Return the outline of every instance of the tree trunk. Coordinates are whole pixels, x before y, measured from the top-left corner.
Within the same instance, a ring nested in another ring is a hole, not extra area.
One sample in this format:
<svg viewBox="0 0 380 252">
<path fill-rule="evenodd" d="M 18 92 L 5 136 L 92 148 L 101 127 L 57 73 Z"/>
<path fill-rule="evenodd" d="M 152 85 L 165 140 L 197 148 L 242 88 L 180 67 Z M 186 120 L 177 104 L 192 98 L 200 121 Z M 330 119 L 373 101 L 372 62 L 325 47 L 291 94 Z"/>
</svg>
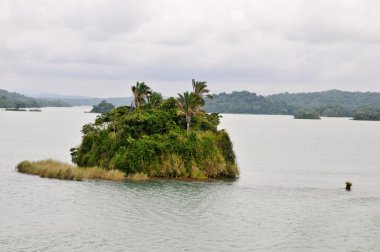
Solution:
<svg viewBox="0 0 380 252">
<path fill-rule="evenodd" d="M 187 129 L 187 136 L 189 134 L 191 121 L 191 116 L 187 115 L 186 115 Z"/>
</svg>

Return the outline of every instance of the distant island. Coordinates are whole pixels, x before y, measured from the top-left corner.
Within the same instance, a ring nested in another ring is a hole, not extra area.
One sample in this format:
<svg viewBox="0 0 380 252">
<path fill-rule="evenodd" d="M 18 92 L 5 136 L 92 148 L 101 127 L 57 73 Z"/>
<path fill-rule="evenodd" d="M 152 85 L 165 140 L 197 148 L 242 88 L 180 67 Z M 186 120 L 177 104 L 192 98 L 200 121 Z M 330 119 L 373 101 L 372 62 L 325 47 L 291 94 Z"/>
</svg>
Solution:
<svg viewBox="0 0 380 252">
<path fill-rule="evenodd" d="M 79 166 L 73 166 L 50 160 L 35 162 L 23 161 L 16 167 L 19 172 L 38 175 L 51 178 L 80 180 L 93 178 L 117 180 L 125 178 L 142 180 L 152 178 L 200 179 L 233 178 L 238 177 L 239 173 L 233 148 L 227 131 L 217 129 L 220 122 L 220 115 L 215 113 L 209 114 L 204 111 L 205 98 L 210 97 L 206 82 L 200 82 L 192 80 L 193 91 L 185 92 L 175 97 L 163 99 L 161 94 L 155 92 L 143 82 L 131 87 L 134 98 L 132 106 L 122 106 L 98 116 L 94 123 L 84 125 L 82 130 L 83 134 L 82 143 L 77 147 L 71 149 L 72 161 Z"/>
<path fill-rule="evenodd" d="M 206 100 L 205 110 L 209 112 L 248 114 L 262 114 L 285 115 L 292 115 L 299 110 L 311 110 L 317 112 L 320 116 L 331 117 L 352 117 L 354 111 L 360 108 L 365 107 L 376 109 L 380 109 L 380 93 L 370 92 L 351 92 L 335 90 L 307 93 L 284 93 L 266 96 L 262 96 L 247 91 L 233 92 L 229 94 L 224 93 L 213 95 L 213 100 Z"/>
<path fill-rule="evenodd" d="M 17 108 L 8 108 L 4 110 L 6 111 L 21 112 L 27 112 L 25 111 L 34 112 L 42 112 L 42 110 L 38 109 L 29 109 L 29 110 L 21 108 L 15 107 Z"/>
<path fill-rule="evenodd" d="M 17 108 L 8 108 L 4 110 L 7 111 L 11 111 L 24 112 L 28 110 L 24 109 L 16 107 Z"/>
<path fill-rule="evenodd" d="M 98 105 L 94 105 L 90 113 L 98 113 L 103 114 L 108 112 L 115 108 L 115 106 L 113 104 L 109 103 L 105 100 L 102 100 Z"/>
<path fill-rule="evenodd" d="M 336 90 L 306 93 L 283 93 L 265 96 L 258 95 L 254 93 L 246 91 L 235 91 L 231 93 L 222 93 L 208 96 L 214 99 L 205 98 L 204 110 L 209 113 L 257 114 L 280 115 L 293 115 L 300 110 L 317 112 L 322 117 L 354 117 L 353 113 L 358 111 L 371 109 L 376 110 L 380 110 L 380 93 L 372 92 L 352 92 Z M 10 93 L 0 89 L 0 108 L 16 108 L 17 104 L 20 108 L 28 107 L 67 106 L 97 106 L 104 100 L 112 104 L 116 107 L 130 105 L 134 102 L 134 97 L 102 98 L 95 98 L 72 96 L 64 96 L 54 95 L 54 97 L 36 98 L 31 98 L 15 93 Z M 365 118 L 360 116 L 355 118 Z"/>
<path fill-rule="evenodd" d="M 380 121 L 380 109 L 366 108 L 362 108 L 355 110 L 353 113 L 353 119 L 356 120 L 375 121 Z"/>
<path fill-rule="evenodd" d="M 19 94 L 15 92 L 9 92 L 5 90 L 0 89 L 0 108 L 6 108 L 9 110 L 17 111 L 21 111 L 25 108 L 30 108 L 53 107 L 67 107 L 71 105 L 69 104 L 59 100 L 54 100 L 38 99 L 29 97 Z"/>
<path fill-rule="evenodd" d="M 92 106 L 96 105 L 100 103 L 104 100 L 112 104 L 116 107 L 128 105 L 130 106 L 133 101 L 133 97 L 113 97 L 95 98 L 91 97 L 71 96 L 66 96 L 52 95 L 52 97 L 47 96 L 49 95 L 43 95 L 45 96 L 41 96 L 41 99 L 54 102 L 55 101 L 61 101 L 72 106 Z"/>
<path fill-rule="evenodd" d="M 321 119 L 319 113 L 315 111 L 311 111 L 299 110 L 294 113 L 294 119 L 310 119 L 317 120 Z"/>
</svg>

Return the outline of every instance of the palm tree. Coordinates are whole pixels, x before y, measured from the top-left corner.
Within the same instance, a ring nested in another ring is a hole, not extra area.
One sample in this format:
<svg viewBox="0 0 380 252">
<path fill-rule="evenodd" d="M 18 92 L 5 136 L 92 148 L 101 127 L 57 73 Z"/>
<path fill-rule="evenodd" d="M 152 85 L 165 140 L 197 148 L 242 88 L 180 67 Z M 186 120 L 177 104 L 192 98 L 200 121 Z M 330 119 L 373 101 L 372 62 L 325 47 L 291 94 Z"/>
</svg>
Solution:
<svg viewBox="0 0 380 252">
<path fill-rule="evenodd" d="M 203 105 L 199 96 L 192 92 L 186 92 L 182 94 L 178 94 L 179 96 L 180 97 L 176 98 L 176 103 L 179 110 L 178 111 L 178 115 L 187 117 L 186 118 L 187 128 L 187 134 L 189 133 L 190 129 L 191 122 L 192 116 L 195 116 L 200 114 L 204 114 L 205 113 L 199 109 Z"/>
<path fill-rule="evenodd" d="M 206 98 L 212 99 L 213 97 L 208 93 L 210 92 L 209 89 L 207 89 L 206 81 L 195 81 L 193 78 L 192 80 L 193 92 L 197 95 L 202 99 L 204 105 L 204 101 L 203 97 L 208 97 Z"/>
<path fill-rule="evenodd" d="M 157 92 L 152 92 L 151 94 L 147 96 L 148 104 L 151 106 L 149 107 L 155 108 L 153 107 L 158 107 L 163 100 L 163 98 L 161 94 Z"/>
<path fill-rule="evenodd" d="M 148 86 L 143 82 L 139 83 L 138 81 L 135 86 L 131 86 L 131 89 L 134 96 L 134 104 L 136 108 L 139 108 L 141 104 L 142 104 L 145 102 L 145 98 L 152 93 L 152 91 L 150 87 Z"/>
</svg>

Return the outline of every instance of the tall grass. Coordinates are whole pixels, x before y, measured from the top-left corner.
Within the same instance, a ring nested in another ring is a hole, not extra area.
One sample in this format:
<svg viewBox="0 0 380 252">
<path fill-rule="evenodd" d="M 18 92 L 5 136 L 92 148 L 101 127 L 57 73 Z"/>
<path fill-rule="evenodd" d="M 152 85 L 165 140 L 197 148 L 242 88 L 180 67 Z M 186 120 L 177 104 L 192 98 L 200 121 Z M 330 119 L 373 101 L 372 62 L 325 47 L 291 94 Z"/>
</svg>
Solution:
<svg viewBox="0 0 380 252">
<path fill-rule="evenodd" d="M 117 170 L 106 170 L 98 167 L 82 168 L 52 160 L 43 160 L 34 162 L 24 161 L 18 164 L 16 168 L 17 171 L 23 173 L 35 175 L 42 177 L 59 179 L 66 180 L 75 180 L 80 181 L 84 179 L 98 179 L 118 181 L 126 179 L 126 175 L 124 172 Z"/>
<path fill-rule="evenodd" d="M 222 173 L 225 177 L 233 177 L 239 172 L 236 165 L 227 164 L 215 162 L 215 160 L 205 160 L 203 163 L 203 168 L 201 168 L 193 161 L 187 172 L 185 161 L 176 155 L 167 155 L 162 159 L 162 164 L 158 163 L 154 166 L 150 167 L 147 171 L 131 174 L 127 174 L 119 170 L 114 169 L 108 170 L 97 167 L 92 167 L 84 168 L 52 160 L 34 161 L 36 162 L 25 161 L 21 162 L 16 166 L 16 170 L 21 173 L 36 175 L 45 178 L 51 178 L 65 180 L 74 180 L 79 181 L 93 179 L 119 181 L 123 180 L 140 181 L 145 181 L 155 177 L 158 178 L 172 178 L 176 179 L 183 178 L 199 180 L 198 179 L 220 178 Z M 218 160 L 218 154 L 215 158 Z"/>
<path fill-rule="evenodd" d="M 133 181 L 144 181 L 149 180 L 149 177 L 144 173 L 137 173 L 135 174 L 129 174 L 127 177 L 128 180 Z"/>
</svg>

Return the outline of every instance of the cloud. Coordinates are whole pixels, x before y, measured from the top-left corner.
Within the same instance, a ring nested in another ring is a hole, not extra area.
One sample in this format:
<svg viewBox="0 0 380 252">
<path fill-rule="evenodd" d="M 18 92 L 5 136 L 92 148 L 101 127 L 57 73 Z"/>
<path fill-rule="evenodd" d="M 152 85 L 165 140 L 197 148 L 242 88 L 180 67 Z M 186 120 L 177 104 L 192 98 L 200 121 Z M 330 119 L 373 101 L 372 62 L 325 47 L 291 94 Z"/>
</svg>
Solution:
<svg viewBox="0 0 380 252">
<path fill-rule="evenodd" d="M 251 0 L 195 0 L 191 1 L 183 0 L 69 0 L 65 1 L 55 0 L 0 0 L 0 88 L 15 90 L 37 89 L 49 92 L 99 96 L 120 95 L 121 90 L 137 81 L 144 80 L 154 88 L 172 95 L 189 87 L 191 78 L 207 80 L 211 89 L 217 92 L 245 89 L 257 92 L 270 93 L 285 91 L 304 91 L 337 88 L 348 90 L 367 90 L 380 91 L 379 79 L 380 33 L 380 0 L 359 1 L 349 0 L 345 1 L 331 0 L 314 1 L 308 0 L 269 0 L 265 1 Z"/>
</svg>

